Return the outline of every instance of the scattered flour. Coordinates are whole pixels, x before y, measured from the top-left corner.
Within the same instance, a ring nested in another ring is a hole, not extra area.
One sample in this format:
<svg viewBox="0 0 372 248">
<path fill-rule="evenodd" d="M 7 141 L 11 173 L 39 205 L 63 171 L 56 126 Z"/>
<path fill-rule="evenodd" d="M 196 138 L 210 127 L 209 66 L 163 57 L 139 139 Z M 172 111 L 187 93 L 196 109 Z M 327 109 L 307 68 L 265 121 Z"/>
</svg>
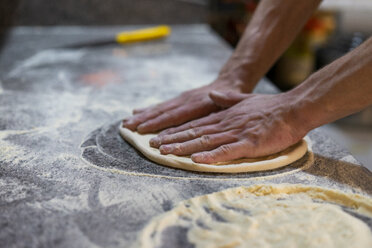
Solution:
<svg viewBox="0 0 372 248">
<path fill-rule="evenodd" d="M 23 183 L 19 180 L 15 178 L 12 178 L 7 177 L 3 178 L 0 178 L 0 189 L 1 187 L 0 195 L 0 203 L 5 204 L 3 203 L 8 203 L 26 198 L 27 194 L 34 186 L 29 184 L 27 185 Z"/>
<path fill-rule="evenodd" d="M 0 134 L 0 156 L 2 161 L 8 163 L 12 163 L 13 165 L 17 165 L 21 163 L 23 161 L 31 161 L 34 157 L 32 153 L 24 148 L 10 143 L 4 140 L 4 137 L 6 133 L 5 131 L 1 131 Z"/>
<path fill-rule="evenodd" d="M 348 155 L 339 160 L 346 162 L 355 164 L 359 164 L 359 163 L 352 155 Z"/>
<path fill-rule="evenodd" d="M 90 108 L 91 109 L 96 111 L 99 110 L 109 113 L 118 112 L 122 113 L 122 116 L 127 115 L 131 115 L 132 111 L 132 107 L 128 106 L 128 104 L 115 100 L 110 99 L 106 101 L 105 102 L 104 104 L 99 101 L 95 101 L 91 102 L 89 106 Z"/>
<path fill-rule="evenodd" d="M 138 108 L 149 107 L 149 106 L 157 104 L 163 101 L 163 100 L 160 99 L 156 97 L 150 97 L 146 98 L 142 103 L 141 101 L 141 104 L 136 107 Z"/>
<path fill-rule="evenodd" d="M 3 94 L 4 92 L 4 90 L 2 85 L 2 81 L 0 79 L 0 94 Z"/>
<path fill-rule="evenodd" d="M 38 53 L 25 60 L 22 62 L 12 70 L 9 74 L 10 77 L 13 77 L 19 74 L 24 73 L 24 71 L 34 67 L 60 62 L 66 62 L 64 63 L 78 61 L 83 57 L 84 53 L 83 51 L 79 50 L 46 50 Z"/>
<path fill-rule="evenodd" d="M 136 208 L 135 206 L 142 206 L 146 206 L 147 209 L 151 208 L 151 211 L 159 213 L 163 211 L 162 207 L 159 203 L 158 199 L 171 199 L 176 202 L 181 201 L 182 199 L 179 193 L 176 189 L 169 188 L 165 194 L 164 189 L 164 185 L 158 186 L 153 185 L 151 191 L 143 191 L 139 188 L 133 188 L 133 190 L 127 191 L 122 190 L 122 186 L 119 182 L 111 181 L 103 181 L 100 186 L 100 190 L 98 196 L 101 205 L 106 207 L 119 204 L 124 206 L 129 204 Z"/>
<path fill-rule="evenodd" d="M 65 213 L 70 213 L 76 211 L 80 211 L 89 210 L 88 199 L 88 194 L 86 193 L 82 193 L 78 196 L 71 196 L 67 195 L 62 198 L 54 198 L 47 201 L 40 201 L 36 202 L 28 203 L 31 207 L 41 209 L 48 211 L 53 212 L 57 211 Z"/>
</svg>

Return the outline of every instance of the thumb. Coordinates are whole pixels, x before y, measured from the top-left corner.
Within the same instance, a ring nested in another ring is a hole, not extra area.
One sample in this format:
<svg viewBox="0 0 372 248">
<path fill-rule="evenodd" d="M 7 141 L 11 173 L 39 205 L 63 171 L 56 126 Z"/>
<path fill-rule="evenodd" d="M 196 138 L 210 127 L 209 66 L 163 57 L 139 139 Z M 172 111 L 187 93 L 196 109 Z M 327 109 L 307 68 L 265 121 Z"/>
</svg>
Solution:
<svg viewBox="0 0 372 248">
<path fill-rule="evenodd" d="M 230 107 L 236 104 L 246 98 L 248 94 L 244 94 L 236 92 L 231 91 L 229 92 L 225 92 L 211 91 L 209 94 L 209 96 L 216 105 L 220 107 L 225 108 Z"/>
</svg>

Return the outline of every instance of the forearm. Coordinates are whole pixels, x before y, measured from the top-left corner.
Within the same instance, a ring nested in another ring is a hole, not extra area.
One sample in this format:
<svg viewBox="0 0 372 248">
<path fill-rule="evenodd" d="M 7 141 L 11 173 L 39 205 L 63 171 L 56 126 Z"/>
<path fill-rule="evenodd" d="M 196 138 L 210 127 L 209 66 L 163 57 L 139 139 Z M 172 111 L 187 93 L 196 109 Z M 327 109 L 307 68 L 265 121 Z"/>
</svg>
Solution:
<svg viewBox="0 0 372 248">
<path fill-rule="evenodd" d="M 296 117 L 300 125 L 305 125 L 306 132 L 320 126 L 359 111 L 372 104 L 372 37 L 356 49 L 315 73 L 299 86 L 288 93 L 292 98 L 296 111 Z"/>
<path fill-rule="evenodd" d="M 231 76 L 235 79 L 237 83 L 241 83 L 241 89 L 245 92 L 249 92 L 256 84 L 259 80 L 270 68 L 278 58 L 288 47 L 314 11 L 315 11 L 321 0 L 308 0 L 304 1 L 292 0 L 264 0 L 260 2 L 237 47 L 232 55 L 220 72 L 220 76 Z"/>
</svg>

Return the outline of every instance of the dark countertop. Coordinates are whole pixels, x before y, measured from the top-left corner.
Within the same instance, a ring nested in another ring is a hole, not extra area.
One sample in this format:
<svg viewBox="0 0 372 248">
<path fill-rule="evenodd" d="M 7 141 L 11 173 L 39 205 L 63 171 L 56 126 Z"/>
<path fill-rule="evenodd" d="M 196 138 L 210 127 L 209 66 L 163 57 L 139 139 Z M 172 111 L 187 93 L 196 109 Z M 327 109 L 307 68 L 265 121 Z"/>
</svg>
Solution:
<svg viewBox="0 0 372 248">
<path fill-rule="evenodd" d="M 321 186 L 368 195 L 372 194 L 372 173 L 363 167 L 345 150 L 326 136 L 321 130 L 314 130 L 309 134 L 314 154 L 310 153 L 300 160 L 282 169 L 267 172 L 219 175 L 181 171 L 157 165 L 146 160 L 121 139 L 116 128 L 120 119 L 130 114 L 132 108 L 146 105 L 172 97 L 187 89 L 205 84 L 212 80 L 231 52 L 230 48 L 204 25 L 175 26 L 171 37 L 165 40 L 121 46 L 79 49 L 52 49 L 67 44 L 109 36 L 129 27 L 93 27 L 17 28 L 12 31 L 0 58 L 0 247 L 128 247 L 136 239 L 136 235 L 152 217 L 170 209 L 181 200 L 231 187 L 261 183 L 298 183 Z M 261 80 L 255 92 L 272 93 L 278 92 L 267 80 Z"/>
</svg>

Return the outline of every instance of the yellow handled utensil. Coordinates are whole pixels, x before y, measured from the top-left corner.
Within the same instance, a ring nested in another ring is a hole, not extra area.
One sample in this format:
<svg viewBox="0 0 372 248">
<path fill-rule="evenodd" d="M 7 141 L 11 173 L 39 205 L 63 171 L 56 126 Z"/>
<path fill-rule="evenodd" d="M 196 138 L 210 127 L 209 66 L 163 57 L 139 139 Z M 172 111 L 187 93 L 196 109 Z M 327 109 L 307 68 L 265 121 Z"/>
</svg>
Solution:
<svg viewBox="0 0 372 248">
<path fill-rule="evenodd" d="M 117 43 L 123 44 L 124 43 L 138 42 L 143 41 L 162 38 L 169 36 L 171 32 L 171 28 L 167 26 L 163 25 L 164 26 L 158 26 L 156 27 L 137 30 L 131 31 L 122 32 L 117 34 L 115 39 Z"/>
<path fill-rule="evenodd" d="M 146 41 L 155 39 L 164 38 L 170 35 L 172 29 L 168 26 L 163 25 L 155 27 L 130 31 L 126 31 L 118 33 L 115 37 L 111 37 L 105 38 L 98 40 L 91 40 L 72 44 L 63 46 L 62 48 L 68 48 L 77 49 L 90 47 L 94 47 L 111 45 L 116 43 L 123 44 Z"/>
</svg>

